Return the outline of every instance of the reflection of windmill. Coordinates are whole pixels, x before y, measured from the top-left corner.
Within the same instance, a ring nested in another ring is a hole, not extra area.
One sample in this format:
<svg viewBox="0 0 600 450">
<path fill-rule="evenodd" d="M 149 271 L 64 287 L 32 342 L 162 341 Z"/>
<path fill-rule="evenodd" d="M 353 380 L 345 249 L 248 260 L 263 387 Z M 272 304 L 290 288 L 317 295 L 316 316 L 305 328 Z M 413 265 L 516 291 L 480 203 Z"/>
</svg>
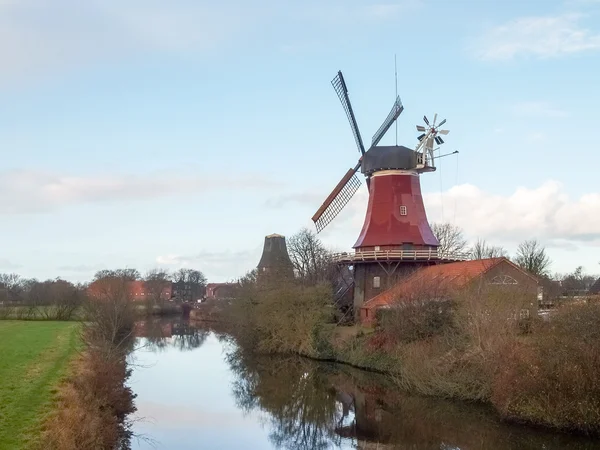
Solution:
<svg viewBox="0 0 600 450">
<path fill-rule="evenodd" d="M 390 112 L 373 137 L 370 148 L 366 151 L 348 95 L 348 90 L 342 73 L 338 72 L 332 83 L 348 117 L 356 144 L 361 154 L 358 162 L 354 168 L 349 169 L 312 218 L 318 232 L 324 229 L 340 212 L 359 188 L 360 182 L 356 174 L 359 168 L 366 178 L 369 195 L 368 207 L 361 232 L 354 246 L 355 253 L 338 255 L 338 263 L 354 266 L 354 304 L 355 316 L 362 304 L 389 286 L 398 274 L 396 270 L 402 264 L 405 269 L 413 269 L 419 265 L 441 262 L 436 252 L 439 244 L 428 223 L 421 193 L 419 177 L 421 173 L 435 171 L 434 142 L 439 145 L 444 142 L 439 134 L 447 134 L 448 130 L 438 130 L 445 121 L 435 125 L 436 114 L 433 124 L 424 118 L 427 127 L 418 126 L 418 130 L 423 131 L 417 146 L 414 150 L 404 146 L 379 146 L 380 141 L 405 108 L 397 96 Z"/>
</svg>

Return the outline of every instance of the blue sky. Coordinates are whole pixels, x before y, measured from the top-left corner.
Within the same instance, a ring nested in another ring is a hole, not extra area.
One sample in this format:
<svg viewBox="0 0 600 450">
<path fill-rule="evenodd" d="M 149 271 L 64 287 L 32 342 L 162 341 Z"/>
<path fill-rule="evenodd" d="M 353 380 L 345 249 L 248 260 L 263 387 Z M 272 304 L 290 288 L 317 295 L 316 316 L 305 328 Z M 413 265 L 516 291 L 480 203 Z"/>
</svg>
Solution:
<svg viewBox="0 0 600 450">
<path fill-rule="evenodd" d="M 513 251 L 522 239 L 539 238 L 553 259 L 552 271 L 566 272 L 582 264 L 588 272 L 600 272 L 600 194 L 596 112 L 600 99 L 600 2 L 596 0 L 447 2 L 422 0 L 264 1 L 69 1 L 0 0 L 0 229 L 1 236 L 0 271 L 41 278 L 61 276 L 74 280 L 88 280 L 98 268 L 130 266 L 138 269 L 192 267 L 203 270 L 211 281 L 234 279 L 257 264 L 265 235 L 274 232 L 289 235 L 312 223 L 309 219 L 346 170 L 355 164 L 358 155 L 346 118 L 329 81 L 343 69 L 364 141 L 368 142 L 389 111 L 394 99 L 394 53 L 398 61 L 398 90 L 405 108 L 398 123 L 399 143 L 413 147 L 417 136 L 414 125 L 436 112 L 448 120 L 445 151 L 460 150 L 459 156 L 442 159 L 436 173 L 424 175 L 421 180 L 430 221 L 449 221 L 463 228 L 470 241 L 480 237 Z M 362 225 L 367 197 L 365 186 L 321 237 L 330 248 L 350 249 Z M 394 143 L 393 127 L 381 143 Z"/>
</svg>

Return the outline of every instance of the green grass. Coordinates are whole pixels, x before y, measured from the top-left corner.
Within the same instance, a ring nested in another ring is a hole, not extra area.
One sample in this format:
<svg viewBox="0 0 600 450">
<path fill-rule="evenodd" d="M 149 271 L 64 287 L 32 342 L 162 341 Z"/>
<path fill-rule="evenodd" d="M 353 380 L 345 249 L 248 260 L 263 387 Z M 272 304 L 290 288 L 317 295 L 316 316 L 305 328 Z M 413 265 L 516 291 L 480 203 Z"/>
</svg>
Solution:
<svg viewBox="0 0 600 450">
<path fill-rule="evenodd" d="M 39 436 L 44 418 L 52 408 L 53 398 L 58 384 L 67 371 L 70 360 L 74 356 L 79 345 L 78 330 L 79 325 L 71 322 L 0 321 L 0 449 L 5 450 L 28 448 Z"/>
</svg>

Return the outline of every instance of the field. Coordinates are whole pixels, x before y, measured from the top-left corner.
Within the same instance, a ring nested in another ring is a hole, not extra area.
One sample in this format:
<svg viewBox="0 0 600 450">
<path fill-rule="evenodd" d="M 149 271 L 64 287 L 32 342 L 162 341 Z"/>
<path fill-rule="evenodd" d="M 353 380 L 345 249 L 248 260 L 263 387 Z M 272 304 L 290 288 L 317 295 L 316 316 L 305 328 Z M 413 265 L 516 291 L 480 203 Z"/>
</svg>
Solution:
<svg viewBox="0 0 600 450">
<path fill-rule="evenodd" d="M 61 378 L 66 373 L 69 361 L 75 354 L 79 344 L 78 335 L 78 324 L 71 322 L 0 321 L 0 448 L 6 450 L 26 448 L 35 441 L 39 434 L 44 417 L 52 408 L 52 397 Z"/>
</svg>

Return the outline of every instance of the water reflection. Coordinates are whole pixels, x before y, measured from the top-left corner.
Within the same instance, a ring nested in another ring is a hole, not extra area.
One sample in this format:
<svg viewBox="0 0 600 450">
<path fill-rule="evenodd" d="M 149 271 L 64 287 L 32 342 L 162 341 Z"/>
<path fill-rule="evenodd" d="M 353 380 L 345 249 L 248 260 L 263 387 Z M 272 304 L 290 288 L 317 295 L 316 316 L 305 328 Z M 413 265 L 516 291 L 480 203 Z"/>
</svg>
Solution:
<svg viewBox="0 0 600 450">
<path fill-rule="evenodd" d="M 164 321 L 149 321 L 137 329 L 146 336 L 143 359 L 156 361 L 156 365 L 150 368 L 134 369 L 134 391 L 138 394 L 137 405 L 141 415 L 154 416 L 155 421 L 152 426 L 137 428 L 157 441 L 156 448 L 285 449 L 303 450 L 350 449 L 473 450 L 542 449 L 600 449 L 600 445 L 591 440 L 535 430 L 503 423 L 486 407 L 408 396 L 397 390 L 387 377 L 354 369 L 343 365 L 329 364 L 293 357 L 258 357 L 235 347 L 228 336 L 214 329 L 178 321 L 170 326 Z M 152 448 L 139 443 L 133 448 Z M 177 383 L 167 382 L 176 375 Z"/>
<path fill-rule="evenodd" d="M 539 431 L 502 423 L 488 408 L 436 399 L 409 396 L 397 390 L 387 377 L 339 365 L 327 364 L 296 358 L 255 357 L 238 350 L 230 356 L 231 366 L 236 376 L 233 390 L 239 406 L 247 411 L 257 408 L 268 413 L 271 430 L 270 438 L 276 448 L 309 450 L 347 447 L 362 449 L 487 449 L 491 450 L 522 449 L 599 449 L 600 445 L 589 440 Z"/>
<path fill-rule="evenodd" d="M 209 330 L 192 325 L 189 321 L 181 319 L 151 319 L 136 322 L 135 327 L 135 333 L 137 337 L 145 338 L 145 345 L 149 347 L 152 351 L 163 351 L 169 347 L 177 348 L 182 351 L 189 351 L 200 347 L 204 342 L 210 333 Z"/>
</svg>

